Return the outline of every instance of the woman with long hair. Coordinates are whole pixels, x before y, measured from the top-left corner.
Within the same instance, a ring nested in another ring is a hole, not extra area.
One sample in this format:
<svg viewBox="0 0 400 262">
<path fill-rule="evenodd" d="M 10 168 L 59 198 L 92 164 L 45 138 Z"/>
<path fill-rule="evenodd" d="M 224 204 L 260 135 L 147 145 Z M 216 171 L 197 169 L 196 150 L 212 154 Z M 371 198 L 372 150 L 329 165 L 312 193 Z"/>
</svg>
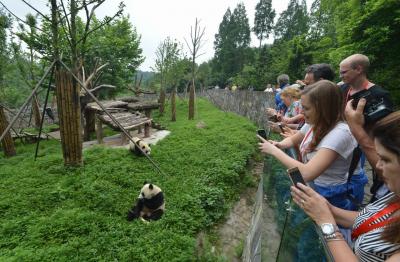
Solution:
<svg viewBox="0 0 400 262">
<path fill-rule="evenodd" d="M 344 261 L 400 261 L 400 112 L 398 111 L 387 116 L 376 123 L 372 132 L 378 157 L 376 168 L 382 171 L 382 175 L 385 183 L 391 192 L 373 203 L 369 204 L 360 212 L 344 210 L 333 206 L 323 197 L 308 186 L 297 184 L 300 190 L 293 186 L 291 188 L 293 199 L 320 227 L 335 261 L 339 262 Z M 352 237 L 354 241 L 354 253 L 344 240 L 342 234 L 334 229 L 339 225 L 347 227 L 352 227 Z"/>
<path fill-rule="evenodd" d="M 348 127 L 343 118 L 342 95 L 340 89 L 332 82 L 326 80 L 322 80 L 306 87 L 302 92 L 301 97 L 301 101 L 306 124 L 301 128 L 300 132 L 279 142 L 275 141 L 267 141 L 260 137 L 261 142 L 259 145 L 261 151 L 273 156 L 288 168 L 298 167 L 305 181 L 309 183 L 314 189 L 325 197 L 331 203 L 335 206 L 346 209 L 351 209 L 352 205 L 347 196 L 347 177 L 351 161 L 352 153 L 357 144 Z M 295 160 L 286 154 L 281 150 L 299 145 L 301 161 Z"/>
</svg>

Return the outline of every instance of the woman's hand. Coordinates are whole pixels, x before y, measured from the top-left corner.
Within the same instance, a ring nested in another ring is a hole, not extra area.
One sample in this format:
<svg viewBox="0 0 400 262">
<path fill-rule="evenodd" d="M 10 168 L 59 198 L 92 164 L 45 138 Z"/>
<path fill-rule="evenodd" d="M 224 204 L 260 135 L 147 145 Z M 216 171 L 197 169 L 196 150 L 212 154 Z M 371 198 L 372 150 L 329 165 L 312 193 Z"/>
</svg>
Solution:
<svg viewBox="0 0 400 262">
<path fill-rule="evenodd" d="M 277 111 L 275 109 L 271 108 L 266 108 L 266 112 L 267 116 L 272 117 L 270 116 L 277 115 Z"/>
<path fill-rule="evenodd" d="M 261 141 L 259 144 L 259 148 L 261 152 L 272 155 L 278 150 L 280 150 L 277 145 L 279 145 L 279 142 L 278 142 L 271 140 L 268 141 L 261 137 L 262 136 L 257 135 L 257 136 Z"/>
<path fill-rule="evenodd" d="M 297 133 L 298 131 L 299 130 L 294 130 L 290 128 L 287 126 L 282 126 L 284 132 L 281 132 L 280 135 L 285 138 L 290 137 Z"/>
<path fill-rule="evenodd" d="M 291 186 L 291 194 L 295 203 L 301 207 L 319 226 L 322 223 L 336 223 L 330 209 L 328 201 L 323 197 L 316 192 L 311 188 L 300 183 L 297 183 L 298 188 L 294 186 Z"/>
</svg>

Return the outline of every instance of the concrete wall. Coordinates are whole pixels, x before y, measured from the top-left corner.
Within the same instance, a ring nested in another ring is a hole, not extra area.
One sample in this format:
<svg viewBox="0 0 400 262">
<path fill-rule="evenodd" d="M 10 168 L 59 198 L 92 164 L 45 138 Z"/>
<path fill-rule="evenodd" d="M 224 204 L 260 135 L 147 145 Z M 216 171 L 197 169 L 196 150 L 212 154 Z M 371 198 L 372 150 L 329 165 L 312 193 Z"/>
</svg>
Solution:
<svg viewBox="0 0 400 262">
<path fill-rule="evenodd" d="M 224 111 L 234 112 L 235 113 L 246 117 L 255 123 L 261 128 L 267 128 L 267 119 L 265 113 L 265 109 L 269 107 L 275 108 L 274 94 L 260 91 L 238 90 L 234 91 L 226 90 L 212 89 L 202 91 L 198 96 L 202 96 L 210 101 L 219 108 Z"/>
</svg>

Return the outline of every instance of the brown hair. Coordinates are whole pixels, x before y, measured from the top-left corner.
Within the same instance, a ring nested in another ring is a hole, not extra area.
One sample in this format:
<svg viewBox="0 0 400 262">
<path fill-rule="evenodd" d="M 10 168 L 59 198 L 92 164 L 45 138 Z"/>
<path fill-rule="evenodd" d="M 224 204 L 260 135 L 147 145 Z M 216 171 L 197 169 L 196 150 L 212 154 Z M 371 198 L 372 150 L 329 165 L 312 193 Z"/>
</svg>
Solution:
<svg viewBox="0 0 400 262">
<path fill-rule="evenodd" d="M 332 82 L 327 80 L 321 80 L 311 85 L 306 86 L 301 95 L 308 96 L 311 104 L 315 107 L 316 116 L 315 123 L 313 126 L 313 138 L 308 149 L 310 151 L 314 150 L 326 134 L 327 134 L 335 127 L 337 123 L 344 120 L 343 113 L 342 98 L 343 100 L 342 94 L 339 87 L 335 86 L 337 85 Z"/>
<path fill-rule="evenodd" d="M 384 148 L 393 153 L 397 155 L 399 162 L 400 160 L 400 111 L 397 111 L 390 114 L 376 123 L 372 131 L 373 136 Z M 400 217 L 397 217 L 394 221 L 389 224 L 384 230 L 382 234 L 382 239 L 396 244 L 400 244 Z M 398 202 L 400 201 L 400 197 L 396 196 L 391 199 L 390 203 Z"/>
</svg>

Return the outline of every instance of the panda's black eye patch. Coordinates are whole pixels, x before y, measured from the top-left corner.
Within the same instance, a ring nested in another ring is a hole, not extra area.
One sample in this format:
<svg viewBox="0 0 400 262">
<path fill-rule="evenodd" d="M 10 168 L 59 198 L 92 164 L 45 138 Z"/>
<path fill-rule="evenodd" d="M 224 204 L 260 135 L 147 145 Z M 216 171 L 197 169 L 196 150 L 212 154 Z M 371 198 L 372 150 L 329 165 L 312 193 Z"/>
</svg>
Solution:
<svg viewBox="0 0 400 262">
<path fill-rule="evenodd" d="M 145 195 L 142 191 L 141 195 L 144 197 Z"/>
<path fill-rule="evenodd" d="M 145 146 L 142 146 L 143 151 L 145 148 Z"/>
</svg>

